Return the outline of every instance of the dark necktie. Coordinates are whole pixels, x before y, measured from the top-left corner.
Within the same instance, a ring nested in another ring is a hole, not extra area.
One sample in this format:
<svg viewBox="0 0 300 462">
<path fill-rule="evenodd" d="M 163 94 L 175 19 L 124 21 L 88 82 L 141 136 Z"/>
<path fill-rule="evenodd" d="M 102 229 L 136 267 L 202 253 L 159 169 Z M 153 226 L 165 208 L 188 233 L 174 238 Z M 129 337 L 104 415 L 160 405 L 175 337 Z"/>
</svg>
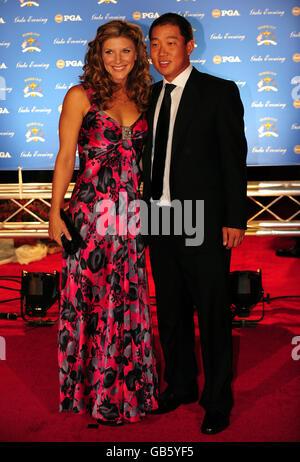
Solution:
<svg viewBox="0 0 300 462">
<path fill-rule="evenodd" d="M 152 170 L 151 194 L 153 199 L 157 200 L 161 198 L 163 187 L 163 181 L 165 164 L 169 127 L 170 118 L 171 98 L 171 92 L 176 86 L 172 84 L 165 84 L 165 91 L 160 110 L 156 130 L 153 165 Z"/>
</svg>

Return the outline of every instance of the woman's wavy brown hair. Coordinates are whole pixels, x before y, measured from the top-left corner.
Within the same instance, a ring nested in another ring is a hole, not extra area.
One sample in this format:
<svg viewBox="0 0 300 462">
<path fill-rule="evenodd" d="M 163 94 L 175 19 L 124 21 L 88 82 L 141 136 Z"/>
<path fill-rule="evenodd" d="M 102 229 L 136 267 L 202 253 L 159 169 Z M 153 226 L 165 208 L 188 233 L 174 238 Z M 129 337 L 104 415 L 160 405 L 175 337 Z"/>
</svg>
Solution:
<svg viewBox="0 0 300 462">
<path fill-rule="evenodd" d="M 94 90 L 93 101 L 102 109 L 106 109 L 111 101 L 113 94 L 119 87 L 111 78 L 110 74 L 105 69 L 102 57 L 102 51 L 103 43 L 108 39 L 116 37 L 125 37 L 133 41 L 136 50 L 137 58 L 133 68 L 127 77 L 126 88 L 129 99 L 135 102 L 138 109 L 142 112 L 147 109 L 152 78 L 149 71 L 149 63 L 147 49 L 143 39 L 143 33 L 140 27 L 134 24 L 118 20 L 114 20 L 101 25 L 97 30 L 96 38 L 88 43 L 89 48 L 85 56 L 85 63 L 83 67 L 84 74 L 79 77 L 84 88 L 90 88 Z"/>
</svg>

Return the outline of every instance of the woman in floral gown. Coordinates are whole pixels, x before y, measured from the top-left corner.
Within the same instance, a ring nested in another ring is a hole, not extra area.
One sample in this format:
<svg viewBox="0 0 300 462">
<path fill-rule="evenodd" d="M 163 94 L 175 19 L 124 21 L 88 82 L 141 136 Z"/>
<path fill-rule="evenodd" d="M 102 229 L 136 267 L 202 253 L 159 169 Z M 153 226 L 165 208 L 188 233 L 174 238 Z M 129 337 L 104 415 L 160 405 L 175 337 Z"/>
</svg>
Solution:
<svg viewBox="0 0 300 462">
<path fill-rule="evenodd" d="M 158 384 L 155 361 L 143 238 L 138 232 L 139 214 L 139 161 L 147 132 L 147 124 L 145 116 L 151 81 L 146 49 L 141 31 L 138 26 L 121 21 L 112 21 L 99 27 L 95 39 L 89 43 L 80 84 L 70 89 L 64 100 L 60 121 L 60 147 L 54 171 L 52 200 L 49 221 L 49 235 L 61 245 L 62 233 L 70 240 L 70 235 L 60 216 L 60 208 L 74 169 L 77 143 L 80 162 L 78 174 L 69 207 L 69 216 L 84 240 L 82 247 L 73 255 L 63 254 L 61 298 L 61 308 L 58 337 L 59 380 L 60 386 L 60 411 L 72 411 L 79 414 L 87 412 L 102 424 L 116 425 L 125 422 L 136 422 L 145 414 L 157 408 Z M 134 202 L 138 206 L 130 207 Z"/>
</svg>

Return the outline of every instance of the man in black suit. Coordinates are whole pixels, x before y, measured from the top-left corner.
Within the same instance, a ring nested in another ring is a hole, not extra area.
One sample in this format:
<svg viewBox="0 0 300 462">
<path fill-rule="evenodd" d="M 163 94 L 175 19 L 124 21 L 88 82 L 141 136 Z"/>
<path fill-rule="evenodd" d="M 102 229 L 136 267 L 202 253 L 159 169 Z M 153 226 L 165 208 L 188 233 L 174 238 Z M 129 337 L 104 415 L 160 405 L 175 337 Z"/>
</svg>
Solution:
<svg viewBox="0 0 300 462">
<path fill-rule="evenodd" d="M 184 17 L 169 12 L 155 20 L 149 31 L 151 60 L 154 66 L 163 77 L 163 81 L 153 84 L 151 104 L 148 112 L 149 140 L 143 154 L 143 167 L 144 179 L 143 190 L 144 200 L 151 204 L 151 216 L 157 216 L 152 211 L 158 209 L 162 213 L 167 209 L 173 212 L 173 226 L 168 236 L 161 229 L 159 234 L 149 236 L 149 250 L 156 295 L 159 334 L 165 361 L 165 380 L 168 386 L 160 396 L 158 414 L 175 410 L 179 405 L 198 401 L 197 366 L 194 351 L 194 309 L 197 308 L 205 383 L 200 402 L 206 412 L 201 428 L 203 433 L 212 434 L 220 432 L 228 426 L 233 400 L 231 387 L 232 373 L 232 343 L 231 320 L 228 295 L 228 280 L 231 248 L 236 247 L 241 243 L 246 227 L 246 159 L 247 145 L 244 133 L 243 106 L 235 83 L 199 72 L 189 63 L 194 46 L 192 27 Z M 175 229 L 179 224 L 174 204 L 179 202 L 183 208 L 192 205 L 186 214 L 182 211 L 182 226 L 183 232 L 180 236 Z M 194 239 L 187 241 L 188 229 L 196 229 Z M 194 221 L 186 223 L 187 218 Z"/>
</svg>

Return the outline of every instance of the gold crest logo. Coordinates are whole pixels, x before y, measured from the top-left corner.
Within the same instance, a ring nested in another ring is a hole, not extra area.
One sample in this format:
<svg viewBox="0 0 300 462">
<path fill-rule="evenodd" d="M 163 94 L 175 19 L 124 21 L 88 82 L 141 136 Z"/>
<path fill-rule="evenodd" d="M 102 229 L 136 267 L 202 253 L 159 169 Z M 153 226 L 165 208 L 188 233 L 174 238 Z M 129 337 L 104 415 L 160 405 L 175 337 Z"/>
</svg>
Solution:
<svg viewBox="0 0 300 462">
<path fill-rule="evenodd" d="M 267 71 L 259 74 L 261 77 L 257 85 L 258 89 L 259 92 L 266 91 L 272 91 L 276 92 L 278 91 L 277 84 L 274 77 L 274 76 L 278 75 L 276 73 Z"/>
<path fill-rule="evenodd" d="M 276 28 L 273 26 L 262 26 L 258 28 L 260 31 L 259 35 L 257 37 L 257 44 L 258 46 L 265 45 L 277 45 L 276 37 L 273 31 Z"/>
<path fill-rule="evenodd" d="M 43 127 L 43 124 L 34 122 L 26 125 L 28 128 L 28 129 L 25 135 L 27 143 L 32 141 L 36 142 L 39 141 L 43 142 L 45 141 L 44 134 L 41 129 L 40 127 Z"/>
<path fill-rule="evenodd" d="M 114 3 L 112 4 L 117 4 L 117 0 L 99 0 L 98 3 L 99 4 L 103 4 L 103 3 L 107 4 Z"/>
<path fill-rule="evenodd" d="M 277 119 L 268 117 L 260 119 L 261 124 L 258 130 L 258 133 L 260 138 L 265 137 L 276 137 L 276 139 L 279 135 L 277 131 L 277 129 L 274 122 L 277 122 Z"/>
<path fill-rule="evenodd" d="M 26 85 L 23 91 L 24 91 L 24 96 L 25 98 L 30 97 L 43 97 L 42 90 L 40 86 L 41 79 L 37 78 L 28 78 L 24 80 L 26 84 Z"/>
<path fill-rule="evenodd" d="M 20 1 L 20 5 L 21 7 L 28 6 L 30 7 L 33 6 L 39 7 L 39 3 L 37 1 L 31 0 L 18 0 Z"/>
<path fill-rule="evenodd" d="M 35 33 L 25 33 L 24 35 L 23 33 L 24 40 L 21 46 L 22 48 L 22 52 L 24 53 L 29 51 L 30 52 L 36 51 L 39 52 L 41 51 L 40 44 L 37 38 L 38 36 L 39 38 L 39 34 Z"/>
</svg>

